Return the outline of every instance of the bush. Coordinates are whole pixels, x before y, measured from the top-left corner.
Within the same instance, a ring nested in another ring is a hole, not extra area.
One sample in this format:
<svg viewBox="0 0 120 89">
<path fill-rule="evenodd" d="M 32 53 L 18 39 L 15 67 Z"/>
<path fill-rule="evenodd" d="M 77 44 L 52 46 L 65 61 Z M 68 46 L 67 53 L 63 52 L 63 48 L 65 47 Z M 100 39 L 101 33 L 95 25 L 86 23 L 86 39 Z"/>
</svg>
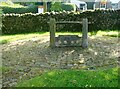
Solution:
<svg viewBox="0 0 120 89">
<path fill-rule="evenodd" d="M 62 5 L 62 9 L 66 11 L 76 11 L 76 9 L 77 9 L 75 4 L 69 3 L 63 3 Z"/>
<path fill-rule="evenodd" d="M 38 6 L 26 7 L 18 7 L 20 8 L 7 7 L 3 6 L 5 7 L 2 7 L 3 11 L 4 14 L 8 13 L 8 14 L 12 13 L 16 13 L 20 14 L 25 13 L 37 13 L 38 12 L 37 7 Z"/>
<path fill-rule="evenodd" d="M 0 14 L 4 13 L 2 12 L 2 8 L 0 8 Z"/>
<path fill-rule="evenodd" d="M 120 14 L 119 16 L 120 10 L 117 11 L 102 11 L 86 12 L 78 14 L 74 14 L 72 11 L 71 13 L 65 12 L 61 13 L 57 12 L 56 14 L 54 13 L 38 14 L 4 14 L 2 17 L 2 22 L 3 24 L 2 29 L 2 33 L 5 34 L 18 34 L 22 33 L 37 32 L 44 32 L 49 31 L 49 24 L 47 23 L 51 17 L 56 19 L 56 21 L 81 21 L 83 17 L 84 18 L 88 18 L 89 22 L 92 22 L 92 24 L 89 24 L 89 32 L 97 32 L 99 30 L 119 30 L 120 28 Z M 77 32 L 82 31 L 82 25 L 80 24 L 57 24 L 57 31 L 66 32 L 64 31 Z"/>
<path fill-rule="evenodd" d="M 51 11 L 55 11 L 56 12 L 62 11 L 62 6 L 61 2 L 56 2 L 54 3 L 53 3 L 50 9 Z"/>
<path fill-rule="evenodd" d="M 75 4 L 67 3 L 56 2 L 53 4 L 52 5 L 50 9 L 52 11 L 58 12 L 61 11 L 65 10 L 66 11 L 76 11 L 76 5 Z"/>
</svg>

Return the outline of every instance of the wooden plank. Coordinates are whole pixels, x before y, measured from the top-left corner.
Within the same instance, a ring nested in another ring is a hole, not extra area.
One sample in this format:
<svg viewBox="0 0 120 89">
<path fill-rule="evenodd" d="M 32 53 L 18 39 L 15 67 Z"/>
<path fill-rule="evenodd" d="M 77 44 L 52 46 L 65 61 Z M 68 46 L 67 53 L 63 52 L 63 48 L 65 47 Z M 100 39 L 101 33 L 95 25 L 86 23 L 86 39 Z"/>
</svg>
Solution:
<svg viewBox="0 0 120 89">
<path fill-rule="evenodd" d="M 83 48 L 87 48 L 88 46 L 88 19 L 86 17 L 84 20 L 83 18 L 83 22 L 82 33 L 82 46 Z"/>
<path fill-rule="evenodd" d="M 82 22 L 78 21 L 59 21 L 55 23 L 60 24 L 72 23 L 70 24 L 77 23 L 75 24 L 79 23 L 77 24 L 82 24 Z"/>
<path fill-rule="evenodd" d="M 55 42 L 57 47 L 74 47 L 72 46 L 77 47 L 81 46 L 81 37 L 80 37 L 77 35 L 58 35 L 60 36 L 56 37 L 56 42 Z"/>
<path fill-rule="evenodd" d="M 71 24 L 75 24 L 73 23 L 78 24 L 82 24 L 82 22 L 78 21 L 59 21 L 55 23 L 58 24 L 68 24 L 66 23 Z M 93 24 L 93 22 L 88 22 L 88 24 Z M 49 23 L 51 22 L 46 22 Z"/>
<path fill-rule="evenodd" d="M 49 22 L 50 28 L 50 47 L 55 47 L 55 38 L 56 26 L 56 22 L 54 18 L 50 18 L 50 24 Z"/>
</svg>

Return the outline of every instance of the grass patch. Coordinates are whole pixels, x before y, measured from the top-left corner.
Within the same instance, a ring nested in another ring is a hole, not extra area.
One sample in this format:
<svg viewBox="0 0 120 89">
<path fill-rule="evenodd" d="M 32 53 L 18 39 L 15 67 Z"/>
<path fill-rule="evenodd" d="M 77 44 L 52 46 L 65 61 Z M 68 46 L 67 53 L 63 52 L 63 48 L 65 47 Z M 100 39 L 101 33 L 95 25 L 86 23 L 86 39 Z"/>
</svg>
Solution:
<svg viewBox="0 0 120 89">
<path fill-rule="evenodd" d="M 8 71 L 12 68 L 3 66 L 1 68 L 0 66 L 0 71 L 4 72 L 7 71 Z"/>
<path fill-rule="evenodd" d="M 32 79 L 24 81 L 25 82 L 18 83 L 17 87 L 117 87 L 118 85 L 118 68 L 111 68 L 113 69 L 101 70 L 97 71 L 87 70 L 55 70 L 49 71 L 40 76 L 38 76 Z"/>
<path fill-rule="evenodd" d="M 80 32 L 56 32 L 56 35 L 77 35 L 82 36 L 82 33 Z"/>
<path fill-rule="evenodd" d="M 116 37 L 120 37 L 120 35 L 117 30 L 115 31 L 99 31 L 95 34 L 97 35 L 104 36 Z"/>
<path fill-rule="evenodd" d="M 21 5 L 20 4 L 16 4 L 12 3 L 11 5 L 7 3 L 3 2 L 1 2 L 0 5 L 0 7 L 9 7 L 16 8 L 25 7 Z"/>
<path fill-rule="evenodd" d="M 5 44 L 11 42 L 19 40 L 28 39 L 32 38 L 33 37 L 40 37 L 44 35 L 49 35 L 49 32 L 38 32 L 34 33 L 30 33 L 22 34 L 8 35 L 4 35 L 0 37 L 0 42 L 1 44 Z M 99 31 L 95 34 L 91 34 L 89 31 L 88 35 L 90 36 L 95 35 L 103 36 L 116 37 L 120 37 L 120 34 L 118 34 L 118 31 Z M 56 32 L 56 36 L 61 35 L 77 35 L 82 36 L 82 33 L 80 32 Z"/>
<path fill-rule="evenodd" d="M 26 34 L 22 34 L 8 35 L 4 35 L 0 37 L 0 42 L 1 44 L 5 44 L 9 42 L 17 41 L 18 40 L 22 40 L 26 39 L 26 40 L 31 38 L 34 37 L 38 37 L 49 33 L 43 32 L 39 32 L 41 33 L 32 33 Z"/>
<path fill-rule="evenodd" d="M 8 40 L 0 40 L 0 44 L 4 44 L 8 43 Z"/>
</svg>

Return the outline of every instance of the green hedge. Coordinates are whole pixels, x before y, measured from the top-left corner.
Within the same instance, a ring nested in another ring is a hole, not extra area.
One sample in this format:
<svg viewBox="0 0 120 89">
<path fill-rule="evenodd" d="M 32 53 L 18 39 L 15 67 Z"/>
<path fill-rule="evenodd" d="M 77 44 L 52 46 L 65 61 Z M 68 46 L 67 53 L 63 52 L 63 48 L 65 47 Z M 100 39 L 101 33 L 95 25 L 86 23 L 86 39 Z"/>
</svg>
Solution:
<svg viewBox="0 0 120 89">
<path fill-rule="evenodd" d="M 62 6 L 61 2 L 56 2 L 54 3 L 53 3 L 50 9 L 51 11 L 55 11 L 56 12 L 62 11 Z"/>
<path fill-rule="evenodd" d="M 9 13 L 7 14 L 13 13 L 17 13 L 21 14 L 26 13 L 37 13 L 38 11 L 37 6 L 33 6 L 31 7 L 21 7 L 17 8 L 9 7 L 0 7 L 4 10 L 3 11 L 4 14 Z"/>
<path fill-rule="evenodd" d="M 50 9 L 52 11 L 58 12 L 61 11 L 65 10 L 66 11 L 76 11 L 76 5 L 75 4 L 67 3 L 56 2 L 53 4 L 52 5 Z"/>
<path fill-rule="evenodd" d="M 88 18 L 89 22 L 93 22 L 93 24 L 90 24 L 89 27 L 89 32 L 97 32 L 99 30 L 113 30 L 120 29 L 120 10 L 116 11 L 102 11 L 86 12 L 78 14 L 76 14 L 72 12 L 66 12 L 58 13 L 60 12 L 53 13 L 37 14 L 4 14 L 2 17 L 2 22 L 3 24 L 2 29 L 2 33 L 5 34 L 17 34 L 21 33 L 38 32 L 49 31 L 49 24 L 47 23 L 51 17 L 56 19 L 58 21 L 81 21 L 82 18 Z M 77 32 L 82 31 L 82 25 L 78 24 L 63 24 L 59 25 L 58 23 L 57 27 L 57 31 L 68 31 L 73 32 L 73 31 Z"/>
<path fill-rule="evenodd" d="M 77 9 L 75 4 L 68 3 L 64 3 L 63 5 L 62 3 L 62 9 L 66 11 L 76 11 L 76 9 Z"/>
<path fill-rule="evenodd" d="M 3 14 L 1 7 L 0 9 L 0 14 Z"/>
</svg>

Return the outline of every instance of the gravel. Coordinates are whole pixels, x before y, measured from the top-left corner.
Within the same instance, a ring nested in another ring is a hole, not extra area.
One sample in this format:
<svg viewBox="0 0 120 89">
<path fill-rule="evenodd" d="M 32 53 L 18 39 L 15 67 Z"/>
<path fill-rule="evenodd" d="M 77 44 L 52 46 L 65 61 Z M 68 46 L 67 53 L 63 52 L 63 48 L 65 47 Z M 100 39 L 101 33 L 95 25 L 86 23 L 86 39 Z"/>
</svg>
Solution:
<svg viewBox="0 0 120 89">
<path fill-rule="evenodd" d="M 13 87 L 19 82 L 30 79 L 36 76 L 40 75 L 44 72 L 51 69 L 71 69 L 73 68 L 82 69 L 97 70 L 98 67 L 101 67 L 108 66 L 104 68 L 109 68 L 117 66 L 118 59 L 117 61 L 118 55 L 118 47 L 120 47 L 120 42 L 118 42 L 118 39 L 120 38 L 110 37 L 99 37 L 99 36 L 92 38 L 93 37 L 89 37 L 89 47 L 86 49 L 84 49 L 80 47 L 72 47 L 54 48 L 50 48 L 49 45 L 49 36 L 45 36 L 45 37 L 33 39 L 31 38 L 33 40 L 29 40 L 23 41 L 21 40 L 10 43 L 4 44 L 2 46 L 2 66 L 8 68 L 8 70 L 4 70 L 2 73 L 2 81 L 3 79 L 2 86 L 5 87 Z M 112 59 L 112 64 L 111 62 Z"/>
</svg>

